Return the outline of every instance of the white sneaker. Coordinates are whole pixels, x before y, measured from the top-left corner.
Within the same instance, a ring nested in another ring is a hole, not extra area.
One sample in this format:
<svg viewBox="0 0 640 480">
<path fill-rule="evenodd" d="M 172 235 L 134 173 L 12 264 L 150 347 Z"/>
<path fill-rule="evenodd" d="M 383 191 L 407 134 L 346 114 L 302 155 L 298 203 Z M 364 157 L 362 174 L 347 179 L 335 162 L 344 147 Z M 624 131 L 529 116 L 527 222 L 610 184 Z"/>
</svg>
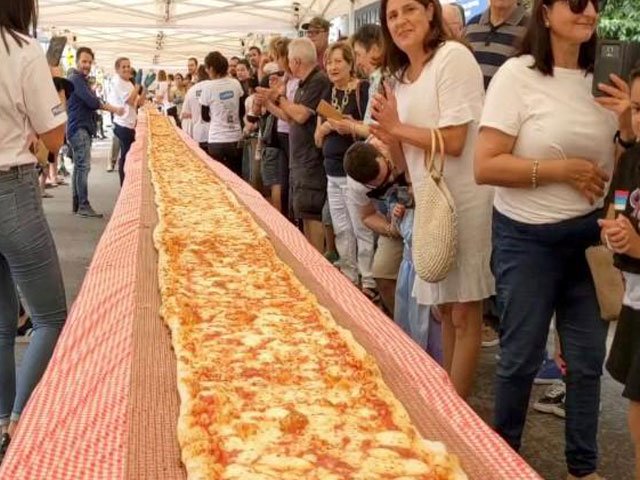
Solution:
<svg viewBox="0 0 640 480">
<path fill-rule="evenodd" d="M 539 412 L 559 415 L 560 408 L 564 413 L 564 401 L 566 394 L 566 387 L 564 383 L 557 383 L 559 384 L 554 384 L 547 388 L 543 396 L 534 403 L 533 408 Z M 556 409 L 558 409 L 558 413 L 556 413 Z M 564 418 L 563 414 L 562 418 Z"/>
</svg>

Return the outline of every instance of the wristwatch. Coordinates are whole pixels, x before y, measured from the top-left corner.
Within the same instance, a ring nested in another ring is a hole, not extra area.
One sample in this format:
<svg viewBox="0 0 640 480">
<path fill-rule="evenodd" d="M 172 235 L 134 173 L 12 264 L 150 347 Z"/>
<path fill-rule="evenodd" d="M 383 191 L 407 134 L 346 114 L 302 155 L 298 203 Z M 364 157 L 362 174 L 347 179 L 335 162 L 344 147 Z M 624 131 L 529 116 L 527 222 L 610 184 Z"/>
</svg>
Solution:
<svg viewBox="0 0 640 480">
<path fill-rule="evenodd" d="M 614 138 L 614 142 L 615 142 L 619 145 L 625 149 L 629 149 L 635 146 L 636 144 L 636 139 L 630 141 L 626 141 L 622 139 L 620 131 L 618 130 L 615 134 Z"/>
</svg>

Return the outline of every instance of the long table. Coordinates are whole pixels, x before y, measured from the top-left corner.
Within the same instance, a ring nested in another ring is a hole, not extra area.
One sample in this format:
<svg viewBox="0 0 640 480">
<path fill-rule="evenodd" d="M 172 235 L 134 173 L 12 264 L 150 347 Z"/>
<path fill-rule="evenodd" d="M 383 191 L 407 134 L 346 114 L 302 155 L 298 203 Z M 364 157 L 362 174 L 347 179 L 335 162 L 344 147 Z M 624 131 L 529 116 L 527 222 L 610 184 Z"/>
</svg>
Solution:
<svg viewBox="0 0 640 480">
<path fill-rule="evenodd" d="M 137 139 L 126 161 L 126 180 L 111 219 L 101 239 L 50 364 L 24 412 L 19 429 L 0 470 L 1 480 L 181 480 L 185 478 L 175 431 L 179 405 L 174 358 L 168 332 L 158 314 L 160 304 L 157 275 L 157 256 L 151 236 L 157 219 L 146 157 L 148 137 L 146 118 L 139 119 Z M 269 235 L 279 255 L 292 267 L 301 280 L 376 359 L 387 382 L 404 405 L 424 437 L 444 442 L 449 450 L 458 455 L 471 480 L 531 480 L 541 478 L 513 451 L 457 396 L 445 372 L 305 241 L 299 231 L 269 205 L 260 194 L 218 162 L 213 161 L 179 129 L 176 133 L 223 181 Z"/>
</svg>

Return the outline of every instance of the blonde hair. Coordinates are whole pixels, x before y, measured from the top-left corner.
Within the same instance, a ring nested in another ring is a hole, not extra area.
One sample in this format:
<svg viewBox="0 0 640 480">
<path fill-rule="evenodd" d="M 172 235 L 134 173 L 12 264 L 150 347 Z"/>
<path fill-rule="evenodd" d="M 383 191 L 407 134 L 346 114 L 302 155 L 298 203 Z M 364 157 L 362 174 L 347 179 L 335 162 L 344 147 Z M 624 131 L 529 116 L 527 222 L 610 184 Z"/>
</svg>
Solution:
<svg viewBox="0 0 640 480">
<path fill-rule="evenodd" d="M 272 39 L 269 44 L 269 55 L 276 61 L 283 58 L 287 58 L 290 42 L 291 44 L 291 39 L 281 36 L 279 36 Z"/>
<path fill-rule="evenodd" d="M 351 45 L 348 41 L 344 40 L 335 42 L 328 46 L 328 47 L 324 54 L 323 63 L 326 67 L 328 60 L 333 53 L 334 52 L 340 50 L 342 53 L 344 59 L 350 66 L 351 73 L 353 72 L 355 67 L 355 54 L 353 49 Z"/>
</svg>

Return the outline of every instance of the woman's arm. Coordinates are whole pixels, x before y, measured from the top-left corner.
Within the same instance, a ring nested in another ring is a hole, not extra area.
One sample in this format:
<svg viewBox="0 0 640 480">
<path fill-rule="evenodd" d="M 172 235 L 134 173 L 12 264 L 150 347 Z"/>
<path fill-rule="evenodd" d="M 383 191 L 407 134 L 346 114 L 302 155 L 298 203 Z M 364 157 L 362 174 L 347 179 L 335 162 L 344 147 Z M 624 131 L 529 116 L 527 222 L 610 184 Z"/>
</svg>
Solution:
<svg viewBox="0 0 640 480">
<path fill-rule="evenodd" d="M 593 204 L 605 194 L 605 186 L 609 178 L 608 174 L 592 161 L 580 158 L 562 158 L 532 159 L 519 157 L 512 153 L 517 138 L 495 129 L 486 127 L 481 129 L 476 144 L 476 153 L 474 163 L 474 174 L 477 183 L 513 188 L 535 188 L 539 186 L 557 183 L 563 183 L 568 184 L 584 196 Z"/>
<path fill-rule="evenodd" d="M 276 106 L 273 102 L 269 101 L 266 103 L 266 107 L 268 111 L 279 119 L 288 123 L 292 122 L 292 118 L 288 115 L 283 110 Z"/>
<path fill-rule="evenodd" d="M 325 138 L 332 130 L 332 128 L 329 122 L 324 122 L 322 118 L 318 116 L 317 120 L 316 131 L 315 129 L 314 138 L 315 144 L 317 148 L 322 148 Z"/>
<path fill-rule="evenodd" d="M 64 142 L 65 131 L 66 123 L 63 123 L 55 128 L 39 135 L 40 140 L 41 140 L 49 152 L 56 155 L 62 146 Z"/>
<path fill-rule="evenodd" d="M 420 127 L 402 123 L 399 118 L 395 94 L 390 88 L 386 87 L 386 95 L 376 94 L 373 100 L 373 118 L 379 123 L 371 125 L 370 129 L 372 133 L 387 143 L 392 139 L 415 146 L 424 150 L 431 150 L 431 129 Z M 445 144 L 445 153 L 453 157 L 460 157 L 465 147 L 469 123 L 459 125 L 440 128 Z"/>
<path fill-rule="evenodd" d="M 391 131 L 391 135 L 398 139 L 401 143 L 407 143 L 425 150 L 431 149 L 431 130 L 429 129 L 400 123 L 396 128 Z M 445 148 L 445 153 L 453 157 L 459 157 L 463 152 L 466 142 L 468 128 L 468 124 L 453 126 L 440 129 L 444 140 Z"/>
</svg>

